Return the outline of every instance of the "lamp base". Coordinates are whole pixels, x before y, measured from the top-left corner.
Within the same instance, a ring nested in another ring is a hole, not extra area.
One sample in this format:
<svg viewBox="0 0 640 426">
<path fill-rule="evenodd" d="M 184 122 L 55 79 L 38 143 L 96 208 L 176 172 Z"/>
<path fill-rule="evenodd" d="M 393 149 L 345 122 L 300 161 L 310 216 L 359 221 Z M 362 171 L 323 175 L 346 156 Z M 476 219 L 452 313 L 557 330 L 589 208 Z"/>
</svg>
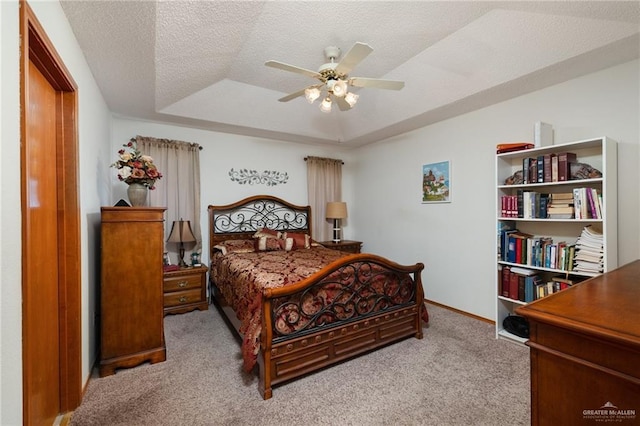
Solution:
<svg viewBox="0 0 640 426">
<path fill-rule="evenodd" d="M 181 246 L 179 252 L 179 259 L 178 266 L 181 268 L 186 268 L 189 266 L 184 260 L 184 256 L 185 252 L 184 247 Z"/>
<path fill-rule="evenodd" d="M 338 219 L 334 219 L 333 236 L 333 242 L 335 243 L 339 243 L 341 242 L 340 233 L 340 220 Z"/>
</svg>

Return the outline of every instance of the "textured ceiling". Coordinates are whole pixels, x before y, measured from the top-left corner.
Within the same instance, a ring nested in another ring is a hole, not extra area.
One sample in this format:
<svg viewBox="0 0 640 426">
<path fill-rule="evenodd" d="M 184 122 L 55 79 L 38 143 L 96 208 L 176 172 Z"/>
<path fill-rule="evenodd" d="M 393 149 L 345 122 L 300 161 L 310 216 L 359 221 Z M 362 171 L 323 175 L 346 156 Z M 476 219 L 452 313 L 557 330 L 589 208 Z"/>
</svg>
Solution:
<svg viewBox="0 0 640 426">
<path fill-rule="evenodd" d="M 91 69 L 110 109 L 117 115 L 171 123 L 224 132 L 299 142 L 358 146 L 369 143 L 639 57 L 640 2 L 603 2 L 437 1 L 87 1 L 60 1 Z M 277 99 L 317 82 L 310 77 L 263 66 L 266 60 L 275 60 L 316 71 L 325 61 L 323 50 L 328 46 L 338 46 L 344 54 L 357 41 L 369 44 L 374 51 L 351 71 L 350 76 L 403 80 L 406 86 L 399 91 L 368 88 L 356 89 L 361 99 L 349 112 L 335 109 L 327 115 L 301 97 L 285 103 Z"/>
</svg>

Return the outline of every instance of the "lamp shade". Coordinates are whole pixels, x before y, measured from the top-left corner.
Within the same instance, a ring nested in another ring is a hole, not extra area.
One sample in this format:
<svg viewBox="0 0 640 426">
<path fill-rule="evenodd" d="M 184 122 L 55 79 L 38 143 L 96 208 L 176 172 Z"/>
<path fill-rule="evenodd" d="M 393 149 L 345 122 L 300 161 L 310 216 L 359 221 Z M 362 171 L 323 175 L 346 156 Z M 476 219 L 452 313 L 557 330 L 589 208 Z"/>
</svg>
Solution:
<svg viewBox="0 0 640 426">
<path fill-rule="evenodd" d="M 173 222 L 171 231 L 167 242 L 177 243 L 192 242 L 197 241 L 191 229 L 190 221 L 185 221 L 181 220 Z"/>
<path fill-rule="evenodd" d="M 347 209 L 346 202 L 328 202 L 326 208 L 326 218 L 331 219 L 342 219 L 347 218 Z"/>
</svg>

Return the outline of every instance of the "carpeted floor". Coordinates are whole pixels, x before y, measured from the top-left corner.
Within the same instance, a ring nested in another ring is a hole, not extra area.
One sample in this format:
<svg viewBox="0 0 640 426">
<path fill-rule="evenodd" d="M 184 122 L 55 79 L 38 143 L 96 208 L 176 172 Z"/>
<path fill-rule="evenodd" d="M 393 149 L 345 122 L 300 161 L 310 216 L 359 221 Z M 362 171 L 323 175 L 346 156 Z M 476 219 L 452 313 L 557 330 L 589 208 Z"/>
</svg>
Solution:
<svg viewBox="0 0 640 426">
<path fill-rule="evenodd" d="M 165 335 L 167 347 L 167 361 L 161 363 L 120 370 L 113 376 L 90 379 L 82 404 L 71 417 L 71 425 L 404 425 L 528 425 L 530 421 L 529 380 L 529 348 L 494 338 L 494 326 L 433 305 L 428 305 L 430 320 L 422 340 L 412 338 L 295 381 L 274 388 L 272 399 L 264 401 L 257 390 L 258 377 L 242 373 L 239 344 L 214 306 L 203 312 L 197 311 L 165 318 Z"/>
</svg>

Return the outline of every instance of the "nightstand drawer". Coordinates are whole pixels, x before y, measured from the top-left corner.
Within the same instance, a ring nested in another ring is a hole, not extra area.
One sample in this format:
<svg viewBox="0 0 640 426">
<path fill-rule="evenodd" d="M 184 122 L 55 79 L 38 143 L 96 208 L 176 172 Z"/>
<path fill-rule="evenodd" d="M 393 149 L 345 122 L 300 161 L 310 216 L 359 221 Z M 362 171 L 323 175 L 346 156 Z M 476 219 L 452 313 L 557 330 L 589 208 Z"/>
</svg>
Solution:
<svg viewBox="0 0 640 426">
<path fill-rule="evenodd" d="M 176 270 L 164 272 L 163 289 L 164 296 L 163 303 L 165 314 L 175 314 L 188 312 L 195 309 L 204 310 L 208 310 L 208 301 L 206 295 L 206 274 L 209 268 L 205 265 L 195 267 L 183 268 Z"/>
<path fill-rule="evenodd" d="M 164 277 L 164 292 L 170 292 L 177 291 L 186 290 L 194 288 L 200 288 L 202 280 L 200 274 L 196 275 L 185 275 L 173 277 Z"/>
<path fill-rule="evenodd" d="M 176 292 L 166 293 L 164 296 L 164 306 L 165 308 L 178 306 L 201 302 L 201 290 L 199 288 L 192 290 L 188 290 Z"/>
</svg>

